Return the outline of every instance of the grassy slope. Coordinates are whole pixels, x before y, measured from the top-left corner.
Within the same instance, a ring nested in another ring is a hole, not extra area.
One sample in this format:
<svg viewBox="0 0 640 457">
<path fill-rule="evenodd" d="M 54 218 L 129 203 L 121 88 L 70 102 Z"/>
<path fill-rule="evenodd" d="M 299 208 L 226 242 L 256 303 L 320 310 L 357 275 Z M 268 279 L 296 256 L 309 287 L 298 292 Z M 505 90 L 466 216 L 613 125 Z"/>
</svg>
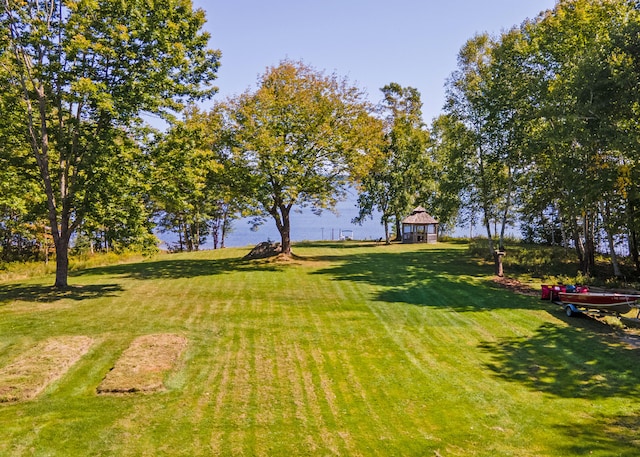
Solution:
<svg viewBox="0 0 640 457">
<path fill-rule="evenodd" d="M 550 304 L 494 287 L 489 269 L 466 260 L 464 246 L 450 244 L 433 246 L 371 246 L 318 244 L 297 247 L 296 252 L 306 259 L 288 264 L 242 261 L 244 250 L 230 249 L 164 257 L 154 261 L 86 270 L 70 280 L 79 287 L 61 297 L 46 288 L 52 278 L 0 284 L 0 366 L 8 364 L 39 341 L 57 335 L 88 335 L 98 343 L 63 377 L 32 402 L 0 405 L 0 455 L 266 455 L 401 455 L 480 456 L 639 455 L 640 401 L 640 353 L 621 346 L 607 330 L 588 319 L 567 319 Z M 149 395 L 97 396 L 96 387 L 130 342 L 139 334 L 176 332 L 188 337 L 189 345 L 179 370 L 167 379 L 168 391 Z"/>
</svg>

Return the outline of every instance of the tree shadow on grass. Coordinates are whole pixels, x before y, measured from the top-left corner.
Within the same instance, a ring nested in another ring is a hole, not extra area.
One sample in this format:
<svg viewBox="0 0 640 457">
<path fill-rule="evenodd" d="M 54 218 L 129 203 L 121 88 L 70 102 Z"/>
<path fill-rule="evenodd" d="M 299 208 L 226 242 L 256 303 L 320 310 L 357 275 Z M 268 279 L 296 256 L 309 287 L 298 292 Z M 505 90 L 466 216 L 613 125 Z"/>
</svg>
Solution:
<svg viewBox="0 0 640 457">
<path fill-rule="evenodd" d="M 166 258 L 162 260 L 125 264 L 120 264 L 86 269 L 70 273 L 70 287 L 60 290 L 50 286 L 39 285 L 7 284 L 0 285 L 0 306 L 14 300 L 52 302 L 61 299 L 83 300 L 103 296 L 114 296 L 125 289 L 118 284 L 73 285 L 73 278 L 92 276 L 112 276 L 117 282 L 117 278 L 130 278 L 142 280 L 153 279 L 176 279 L 218 275 L 235 271 L 279 271 L 284 269 L 286 264 L 280 264 L 269 259 L 256 260 L 232 259 L 200 260 Z"/>
<path fill-rule="evenodd" d="M 69 299 L 78 301 L 95 298 L 103 296 L 115 296 L 124 289 L 118 284 L 107 284 L 87 285 L 73 286 L 63 289 L 57 289 L 52 286 L 12 284 L 8 285 L 0 285 L 0 306 L 16 300 L 42 302 L 48 303 L 63 299 Z"/>
<path fill-rule="evenodd" d="M 602 323 L 587 317 L 580 319 L 563 317 L 571 326 L 548 324 L 540 326 L 532 337 L 506 338 L 500 341 L 482 344 L 480 348 L 490 355 L 491 361 L 486 365 L 497 377 L 510 382 L 517 382 L 532 390 L 563 398 L 576 398 L 598 400 L 614 397 L 633 399 L 640 395 L 640 349 L 630 349 L 621 345 L 612 328 Z M 559 455 L 587 455 L 591 453 L 600 455 L 635 456 L 640 455 L 640 441 L 636 432 L 640 427 L 640 409 L 625 416 L 581 415 L 575 422 L 555 424 L 555 428 L 571 438 L 570 444 L 556 450 Z"/>
<path fill-rule="evenodd" d="M 533 390 L 567 398 L 604 398 L 612 396 L 633 397 L 640 394 L 640 349 L 630 349 L 621 344 L 611 327 L 589 318 L 581 319 L 570 318 L 570 326 L 546 324 L 538 328 L 533 336 L 503 339 L 497 342 L 485 343 L 479 347 L 489 354 L 491 359 L 487 366 L 497 377 L 510 381 L 520 383 Z"/>
<path fill-rule="evenodd" d="M 398 286 L 416 279 L 422 279 L 434 274 L 451 276 L 470 275 L 484 276 L 487 270 L 467 258 L 462 251 L 444 248 L 431 248 L 404 252 L 391 251 L 369 252 L 358 254 L 352 254 L 314 257 L 315 260 L 332 260 L 341 261 L 339 265 L 334 266 L 318 272 L 324 274 L 330 274 L 341 280 L 362 281 L 377 285 L 391 287 Z"/>
<path fill-rule="evenodd" d="M 267 259 L 250 261 L 239 258 L 206 260 L 198 259 L 173 259 L 169 257 L 165 259 L 127 264 L 120 264 L 88 269 L 72 273 L 74 277 L 97 275 L 108 275 L 138 279 L 169 279 L 192 278 L 202 276 L 213 276 L 236 271 L 279 271 L 285 266 L 271 262 Z"/>
<path fill-rule="evenodd" d="M 481 265 L 467 257 L 463 251 L 447 248 L 428 248 L 404 252 L 390 252 L 354 254 L 341 257 L 334 257 L 327 260 L 340 260 L 337 265 L 319 271 L 318 274 L 332 275 L 337 280 L 364 282 L 382 288 L 373 299 L 393 303 L 405 303 L 417 306 L 448 307 L 458 311 L 477 311 L 504 308 L 546 309 L 548 305 L 530 297 L 514 294 L 493 282 L 490 267 Z"/>
<path fill-rule="evenodd" d="M 635 457 L 640 455 L 640 439 L 637 432 L 640 428 L 640 409 L 633 414 L 611 417 L 596 417 L 591 421 L 578 424 L 561 424 L 556 426 L 568 436 L 574 438 L 571 445 L 564 448 L 559 455 L 586 455 L 592 454 L 626 457 Z"/>
</svg>

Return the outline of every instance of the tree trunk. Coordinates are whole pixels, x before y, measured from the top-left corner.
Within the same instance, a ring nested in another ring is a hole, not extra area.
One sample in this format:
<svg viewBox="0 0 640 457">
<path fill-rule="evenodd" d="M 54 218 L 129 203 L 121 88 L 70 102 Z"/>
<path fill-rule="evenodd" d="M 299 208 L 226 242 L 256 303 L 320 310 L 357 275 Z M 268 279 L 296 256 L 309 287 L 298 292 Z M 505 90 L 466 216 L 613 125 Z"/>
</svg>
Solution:
<svg viewBox="0 0 640 457">
<path fill-rule="evenodd" d="M 583 218 L 584 244 L 577 230 L 576 231 L 576 249 L 577 247 L 581 266 L 581 270 L 584 275 L 590 276 L 595 262 L 595 249 L 592 226 L 589 215 L 585 214 Z"/>
<path fill-rule="evenodd" d="M 615 251 L 615 245 L 613 237 L 609 230 L 606 231 L 608 241 L 611 263 L 613 268 L 613 272 L 615 277 L 622 277 L 622 275 L 619 264 L 616 252 Z"/>
<path fill-rule="evenodd" d="M 187 252 L 192 252 L 193 250 L 193 239 L 192 234 L 193 228 L 191 224 L 185 222 L 184 227 L 184 233 L 186 248 Z"/>
<path fill-rule="evenodd" d="M 628 221 L 627 225 L 629 228 L 628 242 L 630 255 L 635 265 L 636 273 L 640 273 L 640 252 L 638 242 L 638 234 L 636 228 L 636 221 L 634 215 L 637 214 L 637 202 L 635 199 L 629 198 L 627 204 L 628 208 L 627 212 L 628 216 Z"/>
<path fill-rule="evenodd" d="M 385 236 L 385 243 L 386 245 L 390 245 L 391 243 L 389 229 L 389 225 L 388 221 L 385 220 L 384 224 Z"/>
<path fill-rule="evenodd" d="M 581 271 L 585 272 L 584 271 L 585 265 L 585 248 L 582 237 L 578 229 L 577 224 L 574 228 L 574 237 L 576 253 L 580 264 Z"/>
<path fill-rule="evenodd" d="M 287 205 L 282 204 L 273 206 L 270 212 L 275 220 L 277 228 L 281 236 L 281 253 L 287 256 L 291 256 L 290 219 L 290 212 L 292 204 Z"/>
<path fill-rule="evenodd" d="M 629 250 L 635 266 L 636 272 L 640 274 L 640 258 L 639 254 L 638 243 L 637 232 L 634 230 L 632 230 L 629 237 Z"/>
<path fill-rule="evenodd" d="M 595 243 L 595 225 L 593 220 L 589 220 L 589 226 L 588 236 L 586 241 L 588 265 L 589 269 L 587 273 L 589 276 L 593 271 L 595 264 L 595 254 L 596 250 Z"/>
<path fill-rule="evenodd" d="M 502 251 L 494 251 L 493 256 L 494 254 L 495 270 L 495 275 L 501 277 L 505 276 L 504 275 L 503 270 L 503 258 L 506 252 Z"/>
<path fill-rule="evenodd" d="M 603 203 L 603 216 L 607 218 L 604 222 L 605 230 L 607 238 L 611 262 L 613 268 L 613 272 L 615 277 L 622 277 L 622 275 L 619 264 L 616 252 L 615 251 L 615 244 L 610 223 L 611 214 L 609 205 L 607 203 Z"/>
<path fill-rule="evenodd" d="M 48 265 L 49 259 L 49 246 L 46 229 L 46 225 L 44 225 L 43 228 L 43 237 L 44 255 L 44 259 L 45 265 Z"/>
<path fill-rule="evenodd" d="M 222 250 L 225 246 L 225 239 L 227 230 L 228 220 L 226 209 L 223 213 L 221 228 L 221 234 L 220 247 Z"/>
<path fill-rule="evenodd" d="M 504 241 L 506 226 L 508 219 L 510 206 L 511 202 L 512 187 L 512 172 L 509 168 L 509 183 L 508 187 L 506 191 L 506 200 L 504 210 L 502 214 L 501 227 L 499 238 L 499 246 L 498 251 L 505 252 Z"/>
<path fill-rule="evenodd" d="M 484 222 L 487 233 L 488 243 L 488 247 L 489 251 L 493 256 L 494 250 L 494 241 L 492 236 L 490 220 L 488 218 L 486 214 L 486 209 L 485 211 Z"/>
<path fill-rule="evenodd" d="M 196 217 L 195 228 L 194 241 L 193 246 L 195 251 L 199 251 L 200 241 L 200 227 L 199 216 L 197 213 Z"/>
<path fill-rule="evenodd" d="M 179 250 L 181 253 L 184 249 L 183 248 L 183 235 L 184 229 L 182 223 L 180 223 L 180 226 L 178 231 L 179 239 Z"/>
<path fill-rule="evenodd" d="M 68 288 L 68 277 L 69 259 L 68 255 L 69 239 L 66 235 L 62 233 L 53 241 L 55 242 L 56 260 L 56 277 L 54 287 L 60 289 Z"/>
<path fill-rule="evenodd" d="M 288 210 L 286 211 L 283 210 L 282 215 L 282 223 L 279 230 L 281 237 L 281 250 L 282 254 L 289 256 L 291 255 L 291 248 L 290 225 L 290 214 Z"/>
<path fill-rule="evenodd" d="M 569 239 L 567 235 L 567 230 L 565 222 L 563 218 L 560 218 L 559 221 L 560 225 L 561 237 L 562 238 L 561 243 L 562 247 L 566 250 L 570 249 L 569 248 Z"/>
<path fill-rule="evenodd" d="M 401 222 L 401 217 L 397 216 L 396 215 L 395 220 L 396 237 L 395 241 L 402 241 Z"/>
<path fill-rule="evenodd" d="M 505 250 L 504 245 L 504 241 L 506 225 L 506 221 L 504 220 L 503 220 L 500 233 L 498 242 L 499 246 L 498 249 L 499 251 L 503 251 Z"/>
<path fill-rule="evenodd" d="M 213 220 L 212 227 L 212 234 L 213 246 L 214 250 L 218 249 L 219 235 L 219 218 L 217 218 Z"/>
</svg>

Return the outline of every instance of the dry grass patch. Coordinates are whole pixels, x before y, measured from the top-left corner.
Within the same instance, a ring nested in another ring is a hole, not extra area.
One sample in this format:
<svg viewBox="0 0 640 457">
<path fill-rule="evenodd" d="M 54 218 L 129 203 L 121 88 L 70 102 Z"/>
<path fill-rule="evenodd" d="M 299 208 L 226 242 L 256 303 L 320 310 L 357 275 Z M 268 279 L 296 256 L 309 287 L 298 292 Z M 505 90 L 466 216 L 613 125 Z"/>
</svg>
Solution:
<svg viewBox="0 0 640 457">
<path fill-rule="evenodd" d="M 64 375 L 70 367 L 88 351 L 93 343 L 93 339 L 85 336 L 54 337 L 44 341 L 25 353 L 11 364 L 0 370 L 0 402 L 12 402 L 28 400 L 35 397 L 50 384 Z"/>
<path fill-rule="evenodd" d="M 187 344 L 186 338 L 182 336 L 173 334 L 155 334 L 137 337 L 124 352 L 113 368 L 106 376 L 97 389 L 98 393 L 155 392 L 165 389 L 163 380 L 166 373 L 174 368 Z"/>
</svg>

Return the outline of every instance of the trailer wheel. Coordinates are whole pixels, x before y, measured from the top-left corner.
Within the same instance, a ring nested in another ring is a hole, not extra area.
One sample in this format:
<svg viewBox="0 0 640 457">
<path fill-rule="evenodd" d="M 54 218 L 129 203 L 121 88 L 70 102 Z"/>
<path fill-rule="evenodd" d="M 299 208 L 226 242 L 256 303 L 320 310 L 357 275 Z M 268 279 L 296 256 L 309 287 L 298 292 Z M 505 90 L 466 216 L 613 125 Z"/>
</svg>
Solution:
<svg viewBox="0 0 640 457">
<path fill-rule="evenodd" d="M 575 313 L 570 305 L 566 305 L 568 306 L 565 306 L 565 312 L 568 318 L 569 317 L 573 317 Z"/>
</svg>

